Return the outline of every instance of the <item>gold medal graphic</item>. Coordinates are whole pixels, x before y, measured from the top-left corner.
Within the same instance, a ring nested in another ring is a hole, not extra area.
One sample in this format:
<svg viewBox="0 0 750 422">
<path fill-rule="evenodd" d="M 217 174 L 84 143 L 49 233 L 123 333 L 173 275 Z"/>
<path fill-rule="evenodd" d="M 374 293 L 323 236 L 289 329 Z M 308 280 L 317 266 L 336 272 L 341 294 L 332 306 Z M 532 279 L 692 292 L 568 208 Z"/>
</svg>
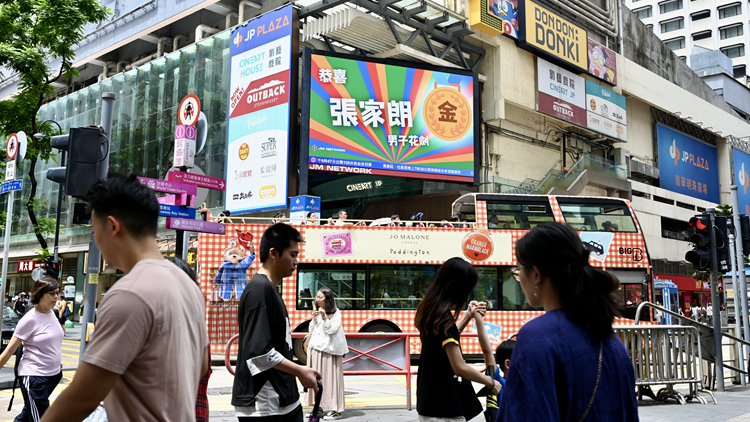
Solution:
<svg viewBox="0 0 750 422">
<path fill-rule="evenodd" d="M 463 137 L 470 130 L 472 119 L 472 113 L 471 106 L 468 100 L 460 91 L 460 87 L 457 85 L 438 87 L 435 82 L 435 89 L 427 95 L 424 105 L 424 119 L 427 126 L 431 133 L 440 139 L 447 141 L 454 141 Z"/>
</svg>

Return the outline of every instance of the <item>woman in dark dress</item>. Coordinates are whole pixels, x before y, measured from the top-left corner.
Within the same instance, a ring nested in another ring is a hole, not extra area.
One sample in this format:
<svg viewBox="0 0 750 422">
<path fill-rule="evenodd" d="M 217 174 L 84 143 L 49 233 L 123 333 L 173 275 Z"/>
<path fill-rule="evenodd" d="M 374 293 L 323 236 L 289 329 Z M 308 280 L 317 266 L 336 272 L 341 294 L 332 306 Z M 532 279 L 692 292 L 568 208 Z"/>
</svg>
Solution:
<svg viewBox="0 0 750 422">
<path fill-rule="evenodd" d="M 516 243 L 516 250 L 518 266 L 512 271 L 532 307 L 544 307 L 545 314 L 526 323 L 519 332 L 499 410 L 499 420 L 548 421 L 605 421 L 609 422 L 638 421 L 634 370 L 624 345 L 613 333 L 612 324 L 619 311 L 615 293 L 621 285 L 616 277 L 602 270 L 589 265 L 589 250 L 572 228 L 562 223 L 548 223 L 534 228 Z"/>
</svg>

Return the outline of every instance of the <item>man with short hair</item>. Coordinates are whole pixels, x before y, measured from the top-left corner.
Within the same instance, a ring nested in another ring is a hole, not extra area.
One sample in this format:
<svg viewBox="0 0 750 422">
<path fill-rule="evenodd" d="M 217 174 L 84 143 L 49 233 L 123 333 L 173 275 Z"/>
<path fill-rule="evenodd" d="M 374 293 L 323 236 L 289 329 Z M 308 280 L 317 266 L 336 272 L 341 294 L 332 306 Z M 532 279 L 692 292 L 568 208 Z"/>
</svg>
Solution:
<svg viewBox="0 0 750 422">
<path fill-rule="evenodd" d="M 231 403 L 240 422 L 247 421 L 302 422 L 303 414 L 295 377 L 299 378 L 303 387 L 318 390 L 316 379 L 322 378 L 318 371 L 292 362 L 292 340 L 288 313 L 278 288 L 283 279 L 292 275 L 298 263 L 299 243 L 304 242 L 299 232 L 292 226 L 282 223 L 277 223 L 267 229 L 260 240 L 259 256 L 262 266 L 246 287 L 240 299 L 238 312 L 239 332 L 237 364 Z"/>
<path fill-rule="evenodd" d="M 346 220 L 348 216 L 346 210 L 342 209 L 336 214 L 337 217 L 338 218 L 334 220 L 334 225 L 339 226 L 352 226 L 353 224 L 354 223 L 348 222 Z"/>
<path fill-rule="evenodd" d="M 18 297 L 14 305 L 14 309 L 18 316 L 21 317 L 25 314 L 26 308 L 26 294 L 22 292 L 21 292 Z"/>
<path fill-rule="evenodd" d="M 96 330 L 72 381 L 44 415 L 43 421 L 81 421 L 94 411 L 102 399 L 110 421 L 195 421 L 195 408 L 199 380 L 208 370 L 208 340 L 205 322 L 204 298 L 199 288 L 182 270 L 163 258 L 156 241 L 159 206 L 153 191 L 141 184 L 135 175 L 110 174 L 107 180 L 96 181 L 87 192 L 88 207 L 92 212 L 92 229 L 95 241 L 106 261 L 127 274 L 109 289 L 98 310 Z"/>
</svg>

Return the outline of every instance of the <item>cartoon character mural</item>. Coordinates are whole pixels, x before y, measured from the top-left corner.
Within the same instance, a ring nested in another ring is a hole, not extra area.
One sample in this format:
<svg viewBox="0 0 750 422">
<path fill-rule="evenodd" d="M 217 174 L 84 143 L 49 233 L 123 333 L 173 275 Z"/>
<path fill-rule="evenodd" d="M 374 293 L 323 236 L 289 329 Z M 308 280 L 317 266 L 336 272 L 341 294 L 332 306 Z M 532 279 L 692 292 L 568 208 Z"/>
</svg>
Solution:
<svg viewBox="0 0 750 422">
<path fill-rule="evenodd" d="M 489 0 L 489 9 L 490 13 L 503 20 L 509 22 L 512 29 L 512 33 L 508 33 L 507 29 L 504 24 L 504 29 L 508 35 L 517 38 L 518 36 L 518 0 Z"/>
<path fill-rule="evenodd" d="M 592 40 L 589 40 L 588 45 L 588 51 L 589 65 L 588 72 L 594 76 L 612 84 L 616 84 L 616 70 L 611 67 L 616 67 L 614 53 L 602 46 Z"/>
<path fill-rule="evenodd" d="M 252 244 L 253 236 L 250 232 L 245 232 L 235 229 L 238 237 L 229 240 L 229 245 L 225 250 L 223 256 L 223 263 L 219 268 L 214 280 L 214 284 L 219 290 L 219 296 L 222 300 L 227 301 L 231 299 L 233 290 L 235 291 L 235 299 L 240 298 L 248 282 L 246 271 L 253 264 L 255 257 L 255 250 Z"/>
</svg>

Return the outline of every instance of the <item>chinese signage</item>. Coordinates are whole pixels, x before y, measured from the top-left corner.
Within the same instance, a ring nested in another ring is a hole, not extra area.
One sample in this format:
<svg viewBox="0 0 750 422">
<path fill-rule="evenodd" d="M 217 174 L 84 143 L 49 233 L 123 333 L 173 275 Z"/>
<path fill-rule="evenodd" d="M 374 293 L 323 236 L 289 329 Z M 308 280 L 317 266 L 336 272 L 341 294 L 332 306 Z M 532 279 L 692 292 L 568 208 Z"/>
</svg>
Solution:
<svg viewBox="0 0 750 422">
<path fill-rule="evenodd" d="M 196 147 L 196 139 L 197 131 L 194 126 L 184 125 L 180 125 L 175 127 L 175 139 L 173 163 L 174 167 L 183 167 L 192 168 L 194 165 L 194 159 Z"/>
<path fill-rule="evenodd" d="M 734 176 L 734 182 L 738 187 L 739 213 L 743 214 L 750 215 L 750 195 L 748 192 L 748 187 L 750 184 L 750 179 L 747 174 L 750 170 L 750 154 L 746 153 L 735 148 L 733 148 Z M 749 234 L 743 234 L 746 236 Z"/>
<path fill-rule="evenodd" d="M 613 51 L 590 39 L 588 39 L 587 49 L 588 51 L 588 68 L 587 73 L 612 85 L 617 85 L 617 74 L 616 55 Z"/>
<path fill-rule="evenodd" d="M 518 0 L 470 0 L 470 25 L 473 27 L 493 36 L 501 34 L 507 35 L 513 38 L 518 38 Z"/>
<path fill-rule="evenodd" d="M 43 266 L 43 264 L 41 261 L 31 260 L 19 260 L 18 263 L 17 272 L 19 273 L 32 272 L 35 268 L 39 268 Z"/>
<path fill-rule="evenodd" d="M 538 106 L 538 111 L 581 126 L 586 126 L 586 113 L 584 109 L 586 97 L 586 88 L 585 79 L 544 60 L 537 57 L 537 70 L 539 95 Z"/>
<path fill-rule="evenodd" d="M 661 187 L 668 190 L 715 203 L 719 203 L 719 179 L 717 151 L 715 147 L 707 144 L 657 123 L 658 150 L 659 156 L 660 181 Z"/>
<path fill-rule="evenodd" d="M 290 219 L 296 223 L 303 221 L 310 224 L 318 224 L 318 222 L 320 217 L 321 203 L 320 197 L 314 196 L 304 195 L 290 198 Z"/>
<path fill-rule="evenodd" d="M 591 129 L 620 140 L 627 141 L 627 134 L 626 101 L 625 97 L 588 80 L 586 82 L 586 95 L 587 127 Z"/>
<path fill-rule="evenodd" d="M 295 20 L 294 10 L 291 4 L 259 17 L 235 29 L 232 33 L 230 84 L 225 207 L 232 212 L 241 212 L 280 208 L 286 206 L 287 190 L 287 171 L 290 117 L 290 112 L 296 114 L 296 110 L 290 110 L 291 72 L 296 66 L 296 52 L 292 52 L 293 38 L 298 34 L 298 24 Z"/>
<path fill-rule="evenodd" d="M 583 73 L 588 68 L 587 47 L 587 31 L 583 28 L 576 25 L 530 0 L 523 0 L 524 4 L 520 8 L 519 20 L 522 21 L 519 39 L 519 45 L 523 48 L 578 72 Z"/>
<path fill-rule="evenodd" d="M 303 121 L 309 120 L 308 144 L 309 169 L 316 170 L 387 175 L 468 182 L 474 182 L 478 164 L 475 164 L 475 143 L 479 126 L 474 123 L 478 110 L 475 77 L 474 73 L 452 69 L 448 71 L 397 66 L 373 60 L 364 61 L 337 54 L 311 54 L 308 50 L 305 77 L 309 82 L 309 104 L 303 105 Z"/>
</svg>

